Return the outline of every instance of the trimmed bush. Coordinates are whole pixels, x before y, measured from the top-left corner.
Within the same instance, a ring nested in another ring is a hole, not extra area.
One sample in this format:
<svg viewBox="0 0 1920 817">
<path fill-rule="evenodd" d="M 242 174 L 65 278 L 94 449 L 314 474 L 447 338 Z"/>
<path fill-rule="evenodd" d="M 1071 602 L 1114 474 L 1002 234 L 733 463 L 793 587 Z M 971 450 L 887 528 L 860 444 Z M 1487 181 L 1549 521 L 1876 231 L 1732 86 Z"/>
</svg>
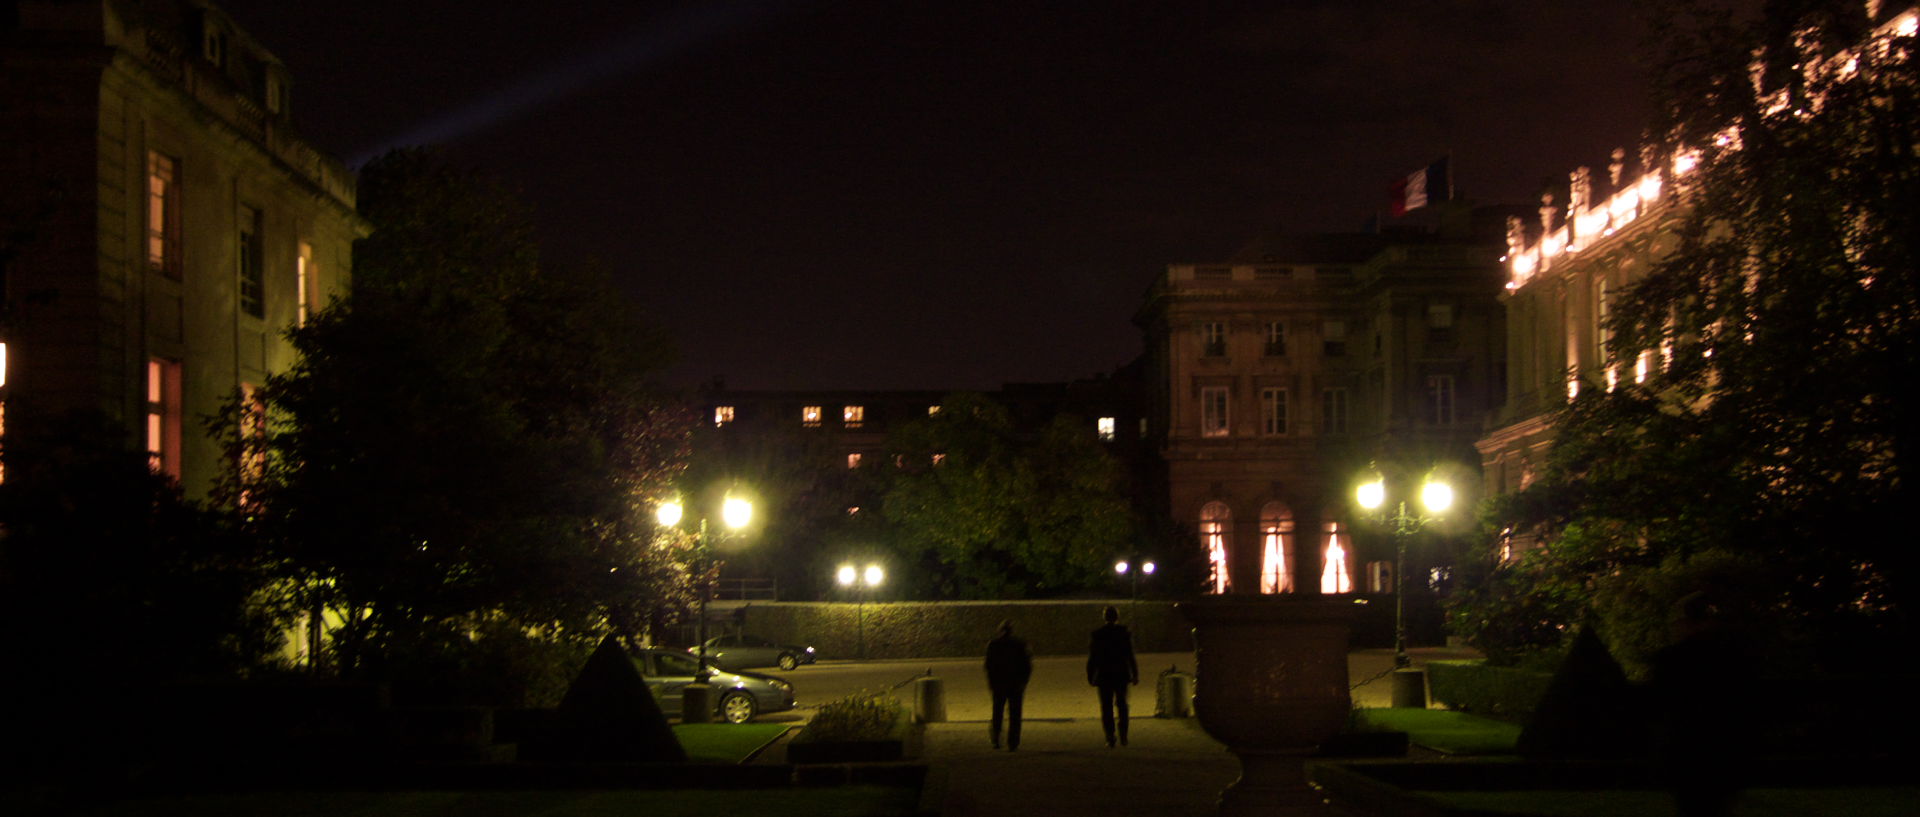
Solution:
<svg viewBox="0 0 1920 817">
<path fill-rule="evenodd" d="M 1138 652 L 1184 652 L 1193 650 L 1192 627 L 1167 601 L 1092 601 L 939 602 L 815 603 L 793 602 L 752 603 L 741 610 L 742 631 L 780 642 L 814 646 L 819 657 L 829 660 L 858 656 L 863 636 L 866 657 L 883 659 L 981 656 L 999 621 L 1009 619 L 1036 655 L 1085 655 L 1091 632 L 1101 624 L 1101 610 L 1110 603 L 1121 611 L 1121 621 L 1133 631 Z"/>
<path fill-rule="evenodd" d="M 905 710 L 897 700 L 885 692 L 861 692 L 822 705 L 805 729 L 811 740 L 823 742 L 885 740 L 892 736 L 896 726 L 905 718 Z"/>
<path fill-rule="evenodd" d="M 1480 660 L 1429 661 L 1427 668 L 1430 691 L 1434 701 L 1450 709 L 1515 723 L 1523 723 L 1528 720 L 1548 689 L 1553 677 L 1551 673 L 1492 666 Z"/>
</svg>

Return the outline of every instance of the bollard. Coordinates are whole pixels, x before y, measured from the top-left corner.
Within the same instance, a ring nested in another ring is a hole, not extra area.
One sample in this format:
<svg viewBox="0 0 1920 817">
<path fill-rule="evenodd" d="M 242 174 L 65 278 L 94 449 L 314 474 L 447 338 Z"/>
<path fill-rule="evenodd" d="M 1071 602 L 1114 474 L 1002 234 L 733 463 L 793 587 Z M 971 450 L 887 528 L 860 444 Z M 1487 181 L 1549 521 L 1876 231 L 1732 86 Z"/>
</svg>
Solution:
<svg viewBox="0 0 1920 817">
<path fill-rule="evenodd" d="M 713 688 L 710 684 L 692 683 L 684 687 L 682 693 L 681 721 L 683 724 L 712 723 L 714 710 Z"/>
<path fill-rule="evenodd" d="M 944 699 L 943 679 L 936 677 L 918 678 L 914 683 L 914 716 L 917 721 L 923 723 L 942 723 L 947 721 Z"/>
<path fill-rule="evenodd" d="M 1183 718 L 1192 716 L 1192 698 L 1193 676 L 1189 674 L 1169 671 L 1161 673 L 1158 684 L 1155 717 L 1170 718 Z"/>
<path fill-rule="evenodd" d="M 1427 708 L 1427 700 L 1425 683 L 1426 677 L 1423 669 L 1413 668 L 1402 668 L 1393 670 L 1391 677 L 1391 707 L 1396 708 L 1414 708 L 1423 709 Z"/>
</svg>

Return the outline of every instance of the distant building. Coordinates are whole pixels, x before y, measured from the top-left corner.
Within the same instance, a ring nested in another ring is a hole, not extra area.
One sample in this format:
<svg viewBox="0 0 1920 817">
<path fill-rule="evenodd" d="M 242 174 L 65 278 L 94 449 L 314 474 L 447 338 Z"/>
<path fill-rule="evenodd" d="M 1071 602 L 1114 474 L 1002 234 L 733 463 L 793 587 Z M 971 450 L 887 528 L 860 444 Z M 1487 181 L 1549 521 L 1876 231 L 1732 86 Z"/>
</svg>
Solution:
<svg viewBox="0 0 1920 817">
<path fill-rule="evenodd" d="M 769 549 L 734 554 L 720 583 L 722 593 L 775 594 L 789 600 L 818 595 L 805 589 L 820 585 L 820 566 L 796 561 L 791 546 L 811 532 L 794 529 L 826 516 L 867 513 L 879 498 L 859 492 L 871 482 L 846 478 L 863 469 L 911 467 L 895 460 L 887 447 L 888 435 L 904 424 L 936 414 L 951 392 L 927 390 L 731 390 L 717 383 L 699 393 L 696 410 L 701 428 L 694 435 L 695 470 L 716 469 L 743 480 L 764 479 L 798 495 L 785 497 L 787 520 L 771 521 L 760 539 Z M 1005 407 L 1016 432 L 1037 435 L 1059 416 L 1072 417 L 1129 471 L 1129 484 L 1137 493 L 1156 483 L 1157 463 L 1145 439 L 1143 393 L 1136 364 L 1105 376 L 1067 382 L 1009 384 L 983 395 Z"/>
<path fill-rule="evenodd" d="M 1164 460 L 1167 514 L 1197 533 L 1209 566 L 1209 593 L 1386 592 L 1391 590 L 1392 553 L 1355 550 L 1352 490 L 1372 462 L 1386 471 L 1437 467 L 1460 482 L 1471 482 L 1477 463 L 1472 445 L 1488 412 L 1500 401 L 1505 334 L 1497 299 L 1502 285 L 1497 214 L 1450 202 L 1439 206 L 1440 225 L 1432 230 L 1392 229 L 1380 233 L 1284 235 L 1259 241 L 1224 262 L 1172 264 L 1153 286 L 1135 320 L 1145 332 L 1150 434 Z M 1476 492 L 1461 486 L 1464 506 Z"/>
<path fill-rule="evenodd" d="M 156 468 L 178 479 L 190 495 L 199 495 L 228 463 L 217 444 L 200 431 L 200 419 L 294 361 L 282 332 L 347 289 L 352 241 L 367 231 L 355 213 L 354 178 L 342 164 L 302 140 L 291 127 L 291 80 L 284 66 L 215 7 L 197 0 L 18 0 L 0 7 L 0 293 L 1 403 L 8 431 L 76 410 L 97 412 L 126 428 L 128 447 L 148 451 Z"/>
</svg>

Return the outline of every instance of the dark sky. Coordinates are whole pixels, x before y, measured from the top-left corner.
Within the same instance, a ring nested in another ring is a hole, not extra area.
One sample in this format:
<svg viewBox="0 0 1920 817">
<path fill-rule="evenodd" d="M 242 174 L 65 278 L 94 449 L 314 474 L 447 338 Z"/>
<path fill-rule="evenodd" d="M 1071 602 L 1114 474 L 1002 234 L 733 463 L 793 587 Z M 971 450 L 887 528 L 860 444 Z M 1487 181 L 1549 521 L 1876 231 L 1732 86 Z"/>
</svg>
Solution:
<svg viewBox="0 0 1920 817">
<path fill-rule="evenodd" d="M 1132 360 L 1141 344 L 1131 318 L 1154 275 L 1170 262 L 1220 260 L 1263 231 L 1355 230 L 1384 204 L 1390 180 L 1451 154 L 1458 191 L 1480 202 L 1528 203 L 1543 183 L 1634 141 L 1645 119 L 1633 2 L 1351 0 L 1253 3 L 888 0 L 884 2 L 505 2 L 501 0 L 333 0 L 320 4 L 233 0 L 222 5 L 290 66 L 296 125 L 319 146 L 354 161 L 393 145 L 432 140 L 509 183 L 538 208 L 544 255 L 563 264 L 596 261 L 617 275 L 642 311 L 673 333 L 681 351 L 673 379 L 688 384 L 719 376 L 736 388 L 972 388 L 1086 377 Z"/>
</svg>

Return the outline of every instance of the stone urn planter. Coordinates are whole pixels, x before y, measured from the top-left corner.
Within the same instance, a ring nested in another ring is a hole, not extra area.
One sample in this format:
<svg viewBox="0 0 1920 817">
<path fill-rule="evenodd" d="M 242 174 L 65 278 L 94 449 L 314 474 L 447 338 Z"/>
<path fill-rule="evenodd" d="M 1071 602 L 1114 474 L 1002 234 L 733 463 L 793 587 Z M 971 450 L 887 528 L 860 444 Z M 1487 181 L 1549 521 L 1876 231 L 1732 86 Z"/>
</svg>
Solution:
<svg viewBox="0 0 1920 817">
<path fill-rule="evenodd" d="M 1346 727 L 1350 706 L 1347 654 L 1350 624 L 1358 612 L 1351 601 L 1273 596 L 1226 596 L 1181 603 L 1176 607 L 1194 624 L 1197 659 L 1195 711 L 1202 728 L 1240 758 L 1243 775 L 1222 793 L 1220 813 L 1231 815 L 1294 813 L 1285 809 L 1313 810 L 1321 805 L 1323 799 L 1306 785 L 1303 762 L 1318 746 Z"/>
</svg>

